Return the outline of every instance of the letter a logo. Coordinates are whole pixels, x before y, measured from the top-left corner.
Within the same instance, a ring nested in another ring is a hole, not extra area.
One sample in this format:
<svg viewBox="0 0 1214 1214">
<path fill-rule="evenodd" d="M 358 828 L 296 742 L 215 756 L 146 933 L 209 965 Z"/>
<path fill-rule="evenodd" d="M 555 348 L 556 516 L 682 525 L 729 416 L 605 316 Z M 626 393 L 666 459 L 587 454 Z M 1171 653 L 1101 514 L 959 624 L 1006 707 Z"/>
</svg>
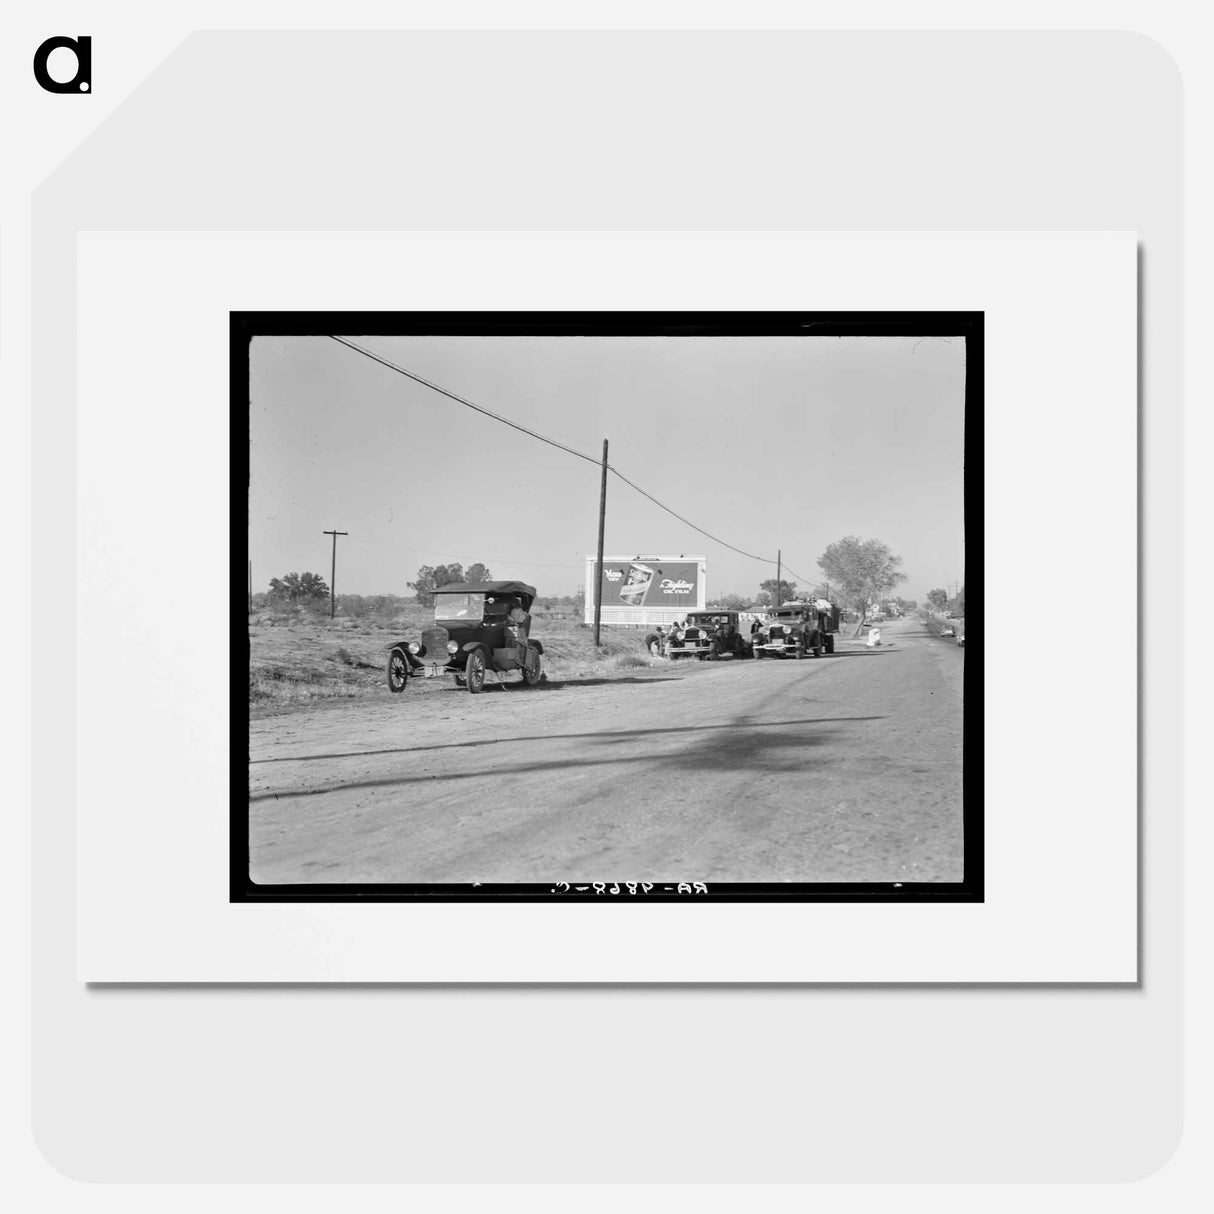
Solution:
<svg viewBox="0 0 1214 1214">
<path fill-rule="evenodd" d="M 63 36 L 48 38 L 36 50 L 33 60 L 33 69 L 36 81 L 45 91 L 63 94 L 78 94 L 91 92 L 91 36 L 80 36 L 74 39 Z M 77 67 L 75 76 L 69 81 L 61 82 L 53 79 L 46 68 L 51 52 L 62 48 L 72 51 L 76 59 Z"/>
</svg>

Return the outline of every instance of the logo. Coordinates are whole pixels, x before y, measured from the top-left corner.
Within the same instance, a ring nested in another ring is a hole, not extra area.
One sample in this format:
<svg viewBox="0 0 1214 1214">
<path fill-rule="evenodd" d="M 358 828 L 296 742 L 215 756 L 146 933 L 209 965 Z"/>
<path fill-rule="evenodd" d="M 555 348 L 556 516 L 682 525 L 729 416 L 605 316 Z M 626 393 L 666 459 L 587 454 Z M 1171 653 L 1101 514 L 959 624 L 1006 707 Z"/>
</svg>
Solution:
<svg viewBox="0 0 1214 1214">
<path fill-rule="evenodd" d="M 623 575 L 622 570 L 617 569 L 605 568 L 603 572 L 605 577 L 608 581 L 613 583 L 619 581 Z"/>
<path fill-rule="evenodd" d="M 90 92 L 92 71 L 91 56 L 91 36 L 79 36 L 75 39 L 63 36 L 46 39 L 36 50 L 33 59 L 33 70 L 35 78 L 40 87 L 49 92 L 63 94 L 78 94 Z M 76 61 L 76 73 L 71 80 L 63 82 L 53 79 L 46 68 L 51 54 L 57 49 L 65 49 L 72 52 Z"/>
<path fill-rule="evenodd" d="M 667 578 L 660 583 L 660 588 L 663 593 L 672 594 L 689 594 L 693 587 L 693 583 L 681 580 L 677 581 Z"/>
</svg>

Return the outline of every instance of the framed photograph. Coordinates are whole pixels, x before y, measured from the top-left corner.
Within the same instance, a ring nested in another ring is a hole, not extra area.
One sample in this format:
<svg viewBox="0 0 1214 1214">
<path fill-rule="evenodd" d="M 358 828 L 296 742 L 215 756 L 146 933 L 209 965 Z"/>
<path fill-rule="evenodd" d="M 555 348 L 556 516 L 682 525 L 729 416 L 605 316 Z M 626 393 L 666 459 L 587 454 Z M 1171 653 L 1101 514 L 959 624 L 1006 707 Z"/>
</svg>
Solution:
<svg viewBox="0 0 1214 1214">
<path fill-rule="evenodd" d="M 1136 575 L 1136 246 L 1133 233 L 86 233 L 78 238 L 79 495 L 79 638 L 78 969 L 90 981 L 858 982 L 1134 981 L 1137 973 L 1136 685 L 1133 665 L 1111 660 L 1136 633 L 1137 603 L 1087 614 L 1078 645 L 1060 605 L 1079 535 L 1104 577 L 1132 586 Z M 215 567 L 228 571 L 224 617 L 184 633 L 164 597 Z M 124 520 L 137 516 L 167 580 L 153 599 L 127 594 Z M 163 656 L 135 681 L 106 679 L 100 662 L 124 636 Z M 875 581 L 856 586 L 867 553 Z"/>
<path fill-rule="evenodd" d="M 249 577 L 232 629 L 249 635 L 246 712 L 249 761 L 231 800 L 233 900 L 770 900 L 979 901 L 983 892 L 981 617 L 982 553 L 983 316 L 977 312 L 523 313 L 277 313 L 232 314 L 232 421 L 248 423 L 248 463 L 232 481 L 247 492 L 248 547 L 233 546 L 233 585 Z"/>
</svg>

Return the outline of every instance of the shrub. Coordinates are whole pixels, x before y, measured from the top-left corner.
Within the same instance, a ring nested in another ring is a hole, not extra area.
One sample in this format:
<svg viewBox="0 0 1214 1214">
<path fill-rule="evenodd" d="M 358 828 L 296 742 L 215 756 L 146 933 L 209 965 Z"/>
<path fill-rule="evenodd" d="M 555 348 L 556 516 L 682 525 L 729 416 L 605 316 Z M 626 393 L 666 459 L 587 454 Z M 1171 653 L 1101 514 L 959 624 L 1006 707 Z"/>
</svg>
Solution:
<svg viewBox="0 0 1214 1214">
<path fill-rule="evenodd" d="M 612 664 L 618 668 L 624 669 L 629 668 L 648 668 L 652 659 L 637 653 L 617 654 L 612 660 Z"/>
</svg>

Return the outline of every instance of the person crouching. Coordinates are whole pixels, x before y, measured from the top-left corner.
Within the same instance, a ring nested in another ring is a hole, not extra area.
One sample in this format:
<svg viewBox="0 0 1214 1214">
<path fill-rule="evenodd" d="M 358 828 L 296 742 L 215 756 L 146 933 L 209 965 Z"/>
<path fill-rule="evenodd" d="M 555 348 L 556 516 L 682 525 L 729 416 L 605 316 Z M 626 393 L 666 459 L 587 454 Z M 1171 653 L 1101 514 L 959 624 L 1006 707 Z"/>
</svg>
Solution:
<svg viewBox="0 0 1214 1214">
<path fill-rule="evenodd" d="M 665 643 L 665 632 L 660 624 L 655 630 L 647 634 L 645 638 L 645 645 L 651 657 L 661 657 L 663 652 Z"/>
</svg>

